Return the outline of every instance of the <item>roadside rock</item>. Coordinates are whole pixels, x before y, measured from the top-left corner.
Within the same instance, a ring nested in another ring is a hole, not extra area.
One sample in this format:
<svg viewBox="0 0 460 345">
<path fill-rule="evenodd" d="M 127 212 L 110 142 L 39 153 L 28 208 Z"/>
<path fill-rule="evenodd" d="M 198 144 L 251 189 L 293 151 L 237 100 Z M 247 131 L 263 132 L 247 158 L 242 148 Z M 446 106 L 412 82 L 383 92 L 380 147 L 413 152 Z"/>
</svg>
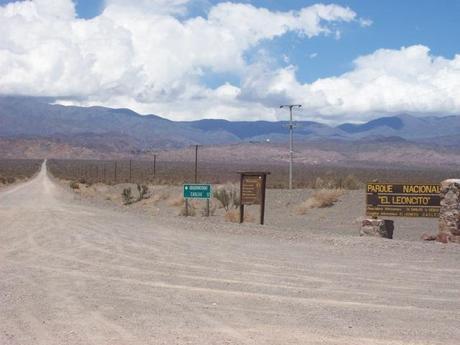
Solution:
<svg viewBox="0 0 460 345">
<path fill-rule="evenodd" d="M 441 206 L 439 224 L 439 236 L 442 234 L 446 234 L 448 238 L 452 236 L 460 236 L 460 179 L 450 179 L 442 182 L 441 185 Z"/>
<path fill-rule="evenodd" d="M 394 227 L 394 223 L 392 220 L 374 219 L 364 219 L 361 224 L 360 236 L 369 236 L 380 237 L 389 239 L 393 238 Z"/>
</svg>

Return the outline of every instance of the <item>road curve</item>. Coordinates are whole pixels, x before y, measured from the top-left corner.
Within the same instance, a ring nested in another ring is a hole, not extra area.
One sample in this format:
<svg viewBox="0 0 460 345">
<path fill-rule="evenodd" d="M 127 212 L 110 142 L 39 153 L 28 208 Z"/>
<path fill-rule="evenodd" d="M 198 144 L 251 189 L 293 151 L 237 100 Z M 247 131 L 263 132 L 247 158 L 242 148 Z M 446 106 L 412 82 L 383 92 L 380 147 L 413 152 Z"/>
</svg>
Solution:
<svg viewBox="0 0 460 345">
<path fill-rule="evenodd" d="M 166 223 L 76 201 L 74 195 L 49 179 L 45 164 L 39 174 L 28 182 L 0 192 L 0 344 L 43 345 L 84 344 L 105 345 L 176 344 L 405 344 L 458 344 L 460 340 L 460 273 L 458 252 L 442 245 L 363 239 L 314 239 L 307 243 L 279 240 L 263 234 L 234 234 L 223 231 L 200 231 L 199 225 L 180 226 L 181 222 Z"/>
</svg>

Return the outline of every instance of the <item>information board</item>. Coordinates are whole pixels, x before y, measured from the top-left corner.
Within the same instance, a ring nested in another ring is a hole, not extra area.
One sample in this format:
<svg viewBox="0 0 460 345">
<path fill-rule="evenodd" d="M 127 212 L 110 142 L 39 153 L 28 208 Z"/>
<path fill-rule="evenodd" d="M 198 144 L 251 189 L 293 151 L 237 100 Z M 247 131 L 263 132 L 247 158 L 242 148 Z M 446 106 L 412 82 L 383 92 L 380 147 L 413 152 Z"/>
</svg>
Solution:
<svg viewBox="0 0 460 345">
<path fill-rule="evenodd" d="M 240 176 L 240 223 L 244 222 L 244 211 L 245 206 L 250 205 L 260 205 L 260 224 L 264 225 L 265 207 L 266 183 L 269 172 L 246 171 L 244 172 L 239 172 Z"/>
<path fill-rule="evenodd" d="M 243 175 L 242 180 L 241 200 L 241 204 L 246 205 L 260 205 L 261 203 L 262 176 L 253 176 Z"/>
<path fill-rule="evenodd" d="M 366 213 L 368 216 L 411 217 L 430 217 L 434 218 L 439 217 L 440 207 L 440 185 L 434 184 L 403 184 L 381 183 L 368 183 L 366 187 Z"/>
</svg>

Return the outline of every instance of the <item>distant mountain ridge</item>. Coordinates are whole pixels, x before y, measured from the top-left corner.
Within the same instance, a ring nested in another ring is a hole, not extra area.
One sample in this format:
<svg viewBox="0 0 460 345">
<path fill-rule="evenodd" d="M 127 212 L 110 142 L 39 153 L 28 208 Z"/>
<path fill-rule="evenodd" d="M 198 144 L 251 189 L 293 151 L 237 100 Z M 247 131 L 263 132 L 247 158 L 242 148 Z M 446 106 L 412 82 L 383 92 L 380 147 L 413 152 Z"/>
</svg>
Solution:
<svg viewBox="0 0 460 345">
<path fill-rule="evenodd" d="M 158 148 L 178 148 L 194 144 L 215 145 L 267 140 L 283 142 L 288 140 L 287 121 L 276 122 L 262 121 L 231 121 L 215 119 L 176 122 L 154 115 L 140 115 L 130 109 L 114 109 L 102 107 L 71 107 L 49 104 L 49 100 L 26 97 L 0 96 L 0 138 L 47 138 L 60 142 L 94 148 L 101 147 L 121 149 L 146 151 Z M 311 121 L 298 121 L 295 131 L 296 140 L 326 140 L 330 139 L 351 141 L 384 138 L 395 141 L 402 139 L 425 143 L 435 143 L 439 140 L 449 145 L 451 137 L 460 146 L 460 141 L 455 139 L 460 131 L 460 116 L 432 117 L 418 117 L 403 114 L 394 116 L 378 118 L 363 124 L 354 124 L 346 123 L 335 127 Z"/>
</svg>

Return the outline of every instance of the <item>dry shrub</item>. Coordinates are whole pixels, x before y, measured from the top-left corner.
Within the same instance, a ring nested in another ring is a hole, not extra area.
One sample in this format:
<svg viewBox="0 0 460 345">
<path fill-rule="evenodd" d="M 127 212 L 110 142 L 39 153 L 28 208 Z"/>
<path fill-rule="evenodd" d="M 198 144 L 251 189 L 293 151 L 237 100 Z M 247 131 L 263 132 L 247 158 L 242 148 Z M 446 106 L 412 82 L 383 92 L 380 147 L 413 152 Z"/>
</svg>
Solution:
<svg viewBox="0 0 460 345">
<path fill-rule="evenodd" d="M 342 188 L 351 190 L 355 190 L 361 188 L 363 184 L 352 174 L 348 174 L 342 182 Z"/>
<path fill-rule="evenodd" d="M 197 212 L 196 213 L 196 208 L 192 203 L 188 203 L 188 214 L 185 205 L 186 204 L 184 204 L 179 213 L 179 216 L 192 216 L 190 217 L 196 216 Z"/>
<path fill-rule="evenodd" d="M 217 205 L 213 203 L 210 202 L 209 212 L 209 216 L 214 216 L 217 208 Z M 201 214 L 203 217 L 207 216 L 207 205 L 204 205 L 201 209 Z"/>
<path fill-rule="evenodd" d="M 71 181 L 69 185 L 71 189 L 76 190 L 80 189 L 79 183 L 76 181 Z"/>
<path fill-rule="evenodd" d="M 337 202 L 339 197 L 343 194 L 343 190 L 337 189 L 323 189 L 316 192 L 309 198 L 299 205 L 297 209 L 297 213 L 301 215 L 306 214 L 309 209 L 316 208 L 324 208 L 333 206 Z"/>
<path fill-rule="evenodd" d="M 220 186 L 213 192 L 213 197 L 219 201 L 222 207 L 227 211 L 232 207 L 236 208 L 239 207 L 239 199 L 240 199 L 238 186 L 233 184 L 225 184 L 227 185 Z"/>
<path fill-rule="evenodd" d="M 163 191 L 154 194 L 151 199 L 154 204 L 156 204 L 161 201 L 167 200 L 171 197 L 170 196 L 169 192 L 165 191 Z"/>
<path fill-rule="evenodd" d="M 132 190 L 129 186 L 128 188 L 124 188 L 122 193 L 122 197 L 124 205 L 129 205 L 133 203 L 134 201 L 134 197 L 132 194 Z"/>
<path fill-rule="evenodd" d="M 178 196 L 176 197 L 170 198 L 167 204 L 169 205 L 167 206 L 178 207 L 183 206 L 184 204 L 184 200 L 182 196 Z"/>
<path fill-rule="evenodd" d="M 240 222 L 240 214 L 238 210 L 229 210 L 225 215 L 225 219 L 227 222 L 238 223 Z M 244 220 L 245 222 L 249 222 L 251 223 L 255 221 L 255 218 L 250 212 L 246 211 L 245 212 L 244 216 Z"/>
<path fill-rule="evenodd" d="M 325 182 L 321 177 L 317 177 L 314 183 L 314 184 L 313 188 L 315 189 L 319 189 L 324 188 L 325 184 Z"/>
</svg>

